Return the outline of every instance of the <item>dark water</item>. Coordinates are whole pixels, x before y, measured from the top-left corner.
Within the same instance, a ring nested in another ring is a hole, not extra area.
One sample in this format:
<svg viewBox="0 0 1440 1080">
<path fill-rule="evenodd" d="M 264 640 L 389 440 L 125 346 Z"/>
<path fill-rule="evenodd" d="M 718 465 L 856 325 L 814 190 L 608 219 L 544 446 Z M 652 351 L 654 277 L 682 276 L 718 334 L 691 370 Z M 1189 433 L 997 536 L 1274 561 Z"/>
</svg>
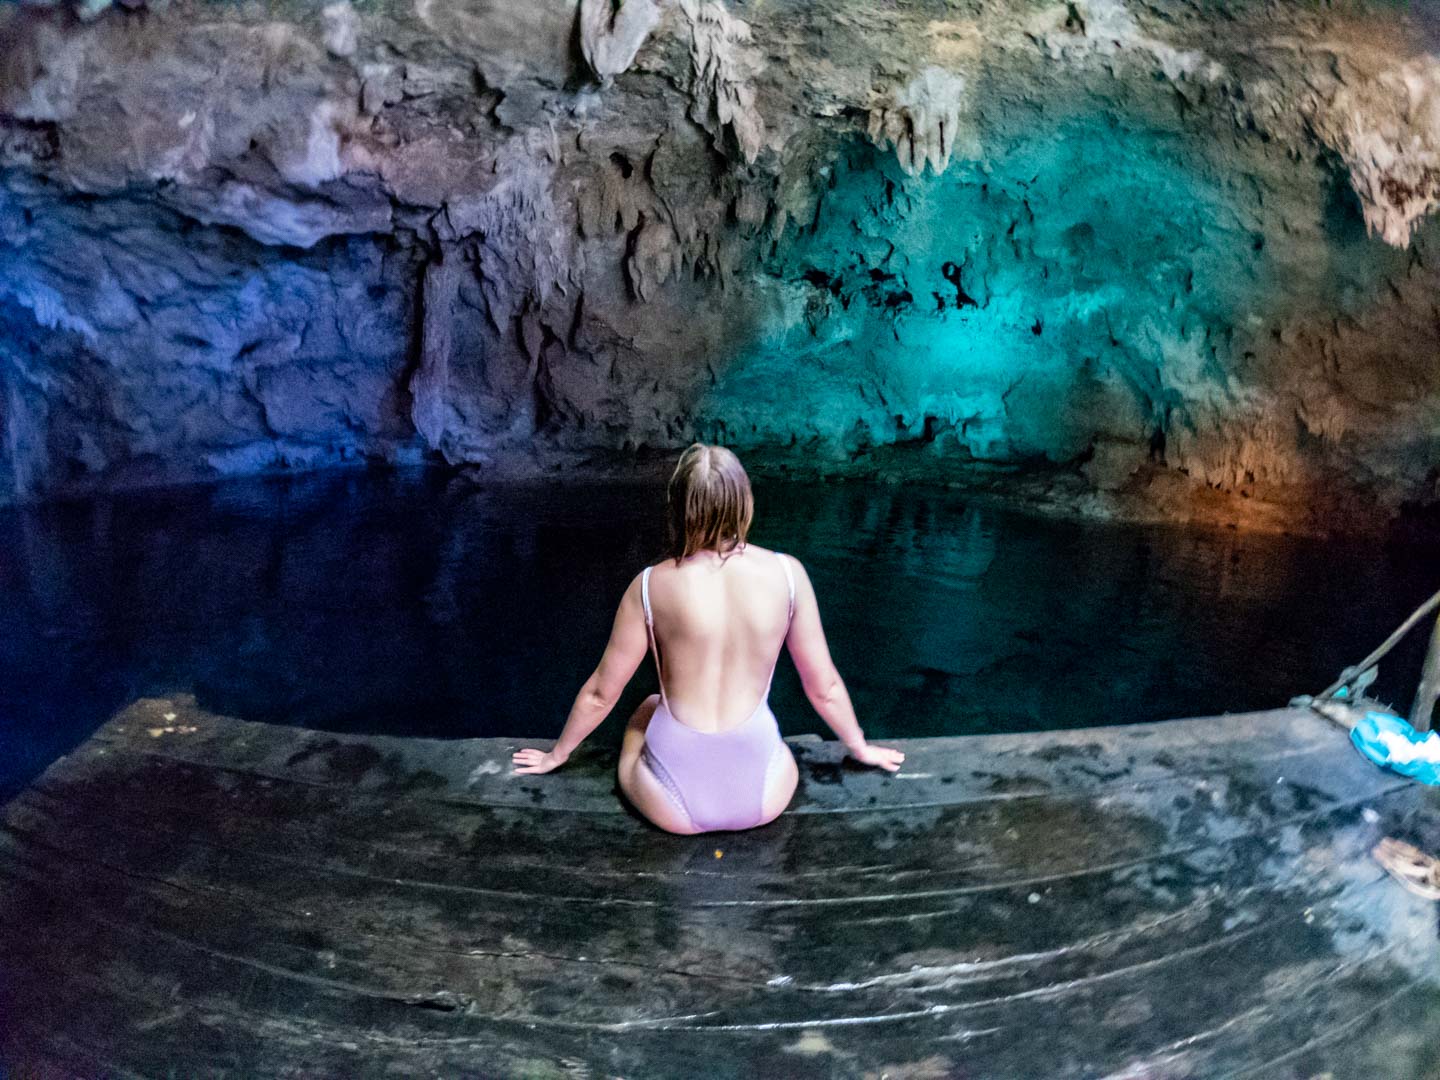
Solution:
<svg viewBox="0 0 1440 1080">
<path fill-rule="evenodd" d="M 137 696 L 188 690 L 208 709 L 252 719 L 329 729 L 441 736 L 554 735 L 605 643 L 615 607 L 628 579 L 659 552 L 661 492 L 651 487 L 585 486 L 484 489 L 438 474 L 350 474 L 232 482 L 206 488 L 132 494 L 0 513 L 0 791 L 15 788 Z M 876 486 L 761 484 L 753 540 L 800 556 L 815 581 L 834 654 L 871 737 L 1035 730 L 1131 722 L 1278 706 L 1298 692 L 1314 692 L 1371 648 L 1439 584 L 1440 570 L 1422 552 L 1211 531 L 1051 521 L 969 505 L 961 494 Z M 788 734 L 821 730 L 786 659 L 777 674 L 773 704 Z M 1408 706 L 1422 647 L 1417 639 L 1382 672 L 1381 694 Z M 654 687 L 648 663 L 598 739 L 616 740 L 628 710 Z"/>
</svg>

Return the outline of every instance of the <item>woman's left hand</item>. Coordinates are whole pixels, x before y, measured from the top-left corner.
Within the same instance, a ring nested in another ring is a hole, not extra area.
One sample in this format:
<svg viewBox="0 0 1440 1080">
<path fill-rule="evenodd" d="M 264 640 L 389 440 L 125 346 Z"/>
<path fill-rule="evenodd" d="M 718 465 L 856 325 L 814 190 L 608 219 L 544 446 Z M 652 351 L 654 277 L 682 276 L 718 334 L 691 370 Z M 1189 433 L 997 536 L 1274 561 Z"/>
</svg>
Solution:
<svg viewBox="0 0 1440 1080">
<path fill-rule="evenodd" d="M 902 752 L 892 749 L 866 743 L 857 748 L 850 748 L 851 755 L 862 764 L 873 767 L 877 767 L 889 772 L 897 772 L 906 757 Z"/>
<path fill-rule="evenodd" d="M 515 766 L 514 774 L 544 774 L 552 771 L 564 764 L 564 760 L 558 758 L 551 752 L 542 751 L 537 749 L 523 749 L 514 753 L 512 759 Z"/>
</svg>

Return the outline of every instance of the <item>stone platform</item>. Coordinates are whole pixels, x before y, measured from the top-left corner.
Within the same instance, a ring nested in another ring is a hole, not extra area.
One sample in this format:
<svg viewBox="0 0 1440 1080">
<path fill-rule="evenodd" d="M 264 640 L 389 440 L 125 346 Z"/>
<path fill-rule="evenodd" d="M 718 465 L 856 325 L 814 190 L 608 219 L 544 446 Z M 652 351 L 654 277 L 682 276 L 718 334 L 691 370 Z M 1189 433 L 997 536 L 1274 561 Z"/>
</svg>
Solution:
<svg viewBox="0 0 1440 1080">
<path fill-rule="evenodd" d="M 1031 1077 L 1440 1077 L 1440 955 L 1436 906 L 1401 891 L 1367 855 L 1383 834 L 1440 851 L 1440 798 L 1368 765 L 1349 747 L 1343 729 L 1307 711 L 1291 710 L 1042 735 L 905 740 L 905 771 L 892 777 L 847 765 L 837 744 L 795 739 L 803 783 L 791 812 L 757 832 L 681 838 L 659 833 L 621 808 L 605 752 L 583 753 L 551 777 L 510 776 L 511 739 L 456 742 L 341 736 L 219 718 L 181 699 L 138 701 L 6 807 L 0 834 L 0 1075 L 24 1076 Z"/>
</svg>

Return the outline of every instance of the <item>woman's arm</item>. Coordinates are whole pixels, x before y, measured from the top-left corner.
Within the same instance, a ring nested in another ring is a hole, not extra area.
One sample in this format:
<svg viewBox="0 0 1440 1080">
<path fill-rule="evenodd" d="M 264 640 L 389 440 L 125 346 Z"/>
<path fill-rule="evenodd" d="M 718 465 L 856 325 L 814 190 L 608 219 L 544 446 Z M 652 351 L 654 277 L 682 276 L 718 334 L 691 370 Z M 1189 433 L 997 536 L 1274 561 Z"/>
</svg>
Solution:
<svg viewBox="0 0 1440 1080">
<path fill-rule="evenodd" d="M 861 763 L 896 772 L 905 756 L 901 752 L 868 744 L 859 725 L 846 687 L 832 660 L 821 622 L 815 593 L 807 573 L 798 561 L 791 558 L 796 574 L 796 596 L 794 616 L 786 641 L 808 699 L 819 715 Z"/>
<path fill-rule="evenodd" d="M 582 686 L 575 699 L 563 730 L 553 749 L 547 753 L 532 748 L 519 751 L 512 755 L 516 774 L 546 774 L 563 764 L 586 737 L 608 716 L 647 652 L 648 640 L 640 592 L 640 577 L 636 576 L 625 592 L 616 614 L 609 642 L 597 668 Z"/>
</svg>

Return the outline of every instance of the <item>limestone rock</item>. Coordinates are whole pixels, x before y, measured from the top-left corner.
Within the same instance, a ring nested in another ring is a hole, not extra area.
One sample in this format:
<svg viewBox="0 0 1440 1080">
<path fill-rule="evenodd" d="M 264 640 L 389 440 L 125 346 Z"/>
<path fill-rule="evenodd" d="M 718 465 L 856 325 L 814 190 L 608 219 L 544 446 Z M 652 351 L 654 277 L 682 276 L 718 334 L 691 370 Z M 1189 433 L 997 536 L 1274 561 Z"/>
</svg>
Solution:
<svg viewBox="0 0 1440 1080">
<path fill-rule="evenodd" d="M 342 58 L 354 56 L 358 47 L 357 39 L 359 20 L 350 0 L 339 0 L 326 6 L 321 12 L 324 25 L 324 34 L 323 41 L 326 49 L 331 55 Z"/>
<path fill-rule="evenodd" d="M 920 472 L 943 479 L 1061 475 L 1100 491 L 1189 490 L 1306 510 L 1330 491 L 1380 509 L 1434 500 L 1440 448 L 1440 333 L 1432 299 L 1440 285 L 1440 43 L 1419 11 L 1383 2 L 1118 0 L 761 4 L 704 0 L 282 5 L 188 2 L 0 6 L 0 500 L 104 485 L 373 458 L 537 467 L 557 454 L 607 454 L 715 438 L 822 470 Z"/>
<path fill-rule="evenodd" d="M 931 66 L 892 94 L 887 104 L 871 110 L 868 131 L 869 137 L 883 148 L 893 147 L 902 169 L 909 175 L 917 175 L 928 165 L 937 176 L 947 168 L 962 128 L 961 116 L 966 86 L 965 77 Z"/>
<path fill-rule="evenodd" d="M 1120 442 L 1110 439 L 1096 441 L 1091 458 L 1081 468 L 1088 481 L 1099 491 L 1116 491 L 1126 486 L 1146 464 L 1148 450 L 1141 444 Z"/>
<path fill-rule="evenodd" d="M 451 332 L 456 316 L 455 311 L 461 272 L 459 251 L 451 251 L 448 257 L 429 266 L 425 273 L 423 294 L 424 314 L 419 364 L 411 377 L 409 387 L 413 401 L 411 414 L 417 431 L 432 449 L 440 449 L 449 423 L 448 404 L 450 374 Z"/>
<path fill-rule="evenodd" d="M 660 19 L 661 9 L 656 0 L 580 0 L 579 11 L 581 48 L 586 61 L 594 75 L 605 82 L 629 69 L 642 45 Z"/>
<path fill-rule="evenodd" d="M 753 80 L 759 73 L 761 65 L 760 55 L 752 44 L 753 39 L 750 25 L 730 14 L 720 0 L 681 0 L 681 6 L 691 26 L 690 55 L 692 66 L 689 88 L 694 101 L 690 113 L 697 123 L 717 130 L 728 129 L 737 144 L 741 158 L 747 163 L 755 161 L 765 140 L 765 121 L 757 110 Z"/>
<path fill-rule="evenodd" d="M 1180 49 L 1168 42 L 1145 33 L 1123 0 L 1075 0 L 1071 3 L 1055 5 L 1034 19 L 1030 31 L 1043 45 L 1052 59 L 1076 61 L 1092 56 L 1107 58 L 1128 54 L 1145 56 L 1172 82 L 1197 77 L 1213 82 L 1225 74 L 1222 66 L 1197 49 Z"/>
<path fill-rule="evenodd" d="M 1440 202 L 1440 58 L 1425 56 L 1379 75 L 1371 84 L 1345 92 L 1331 109 L 1335 145 L 1349 170 L 1351 181 L 1364 206 L 1367 227 L 1391 244 L 1405 247 L 1419 222 Z"/>
</svg>

